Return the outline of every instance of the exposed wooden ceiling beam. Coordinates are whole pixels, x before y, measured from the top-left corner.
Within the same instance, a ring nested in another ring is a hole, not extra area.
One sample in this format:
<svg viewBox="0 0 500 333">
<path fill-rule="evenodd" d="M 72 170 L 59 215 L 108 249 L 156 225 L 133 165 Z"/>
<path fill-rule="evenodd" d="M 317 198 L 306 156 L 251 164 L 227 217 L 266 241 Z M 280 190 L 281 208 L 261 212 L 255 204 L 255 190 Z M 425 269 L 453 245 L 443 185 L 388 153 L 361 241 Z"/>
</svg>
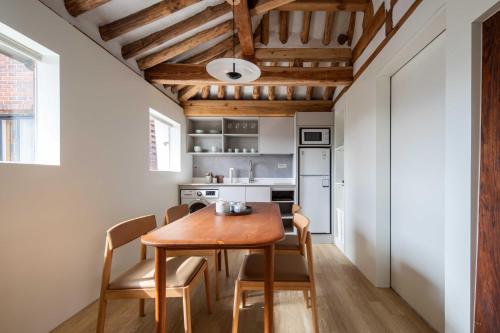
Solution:
<svg viewBox="0 0 500 333">
<path fill-rule="evenodd" d="M 310 27 L 312 12 L 310 11 L 304 11 L 303 14 L 302 30 L 300 36 L 301 41 L 303 44 L 307 44 L 309 40 L 310 31 Z"/>
<path fill-rule="evenodd" d="M 374 37 L 383 25 L 384 25 L 386 17 L 386 13 L 384 3 L 382 3 L 373 17 L 369 26 L 364 30 L 362 35 L 353 49 L 352 54 L 352 61 L 353 63 L 358 59 Z"/>
<path fill-rule="evenodd" d="M 210 93 L 210 86 L 206 85 L 208 86 L 204 86 L 202 87 L 201 98 L 203 99 L 207 99 L 209 97 Z"/>
<path fill-rule="evenodd" d="M 265 13 L 270 11 L 279 7 L 295 1 L 296 0 L 259 0 L 251 11 L 251 15 L 253 16 Z"/>
<path fill-rule="evenodd" d="M 82 14 L 106 3 L 112 0 L 65 0 L 64 3 L 65 6 L 67 11 L 74 17 L 78 16 Z"/>
<path fill-rule="evenodd" d="M 261 90 L 261 86 L 258 86 L 254 85 L 253 88 L 252 95 L 252 99 L 255 100 L 259 100 L 260 98 Z"/>
<path fill-rule="evenodd" d="M 265 45 L 268 45 L 269 41 L 269 12 L 268 12 L 264 14 L 261 21 L 261 35 L 260 42 Z"/>
<path fill-rule="evenodd" d="M 275 95 L 275 86 L 268 86 L 268 99 L 271 100 L 275 100 L 276 96 Z M 276 66 L 276 62 L 271 62 L 270 65 L 272 67 Z"/>
<path fill-rule="evenodd" d="M 314 88 L 313 86 L 307 86 L 306 89 L 305 100 L 311 100 L 313 96 L 313 92 Z M 316 62 L 312 62 L 311 65 L 312 69 L 313 68 L 318 66 L 318 63 Z"/>
<path fill-rule="evenodd" d="M 179 101 L 186 101 L 190 99 L 195 96 L 199 92 L 200 88 L 199 86 L 188 86 L 183 88 L 179 91 L 178 96 Z"/>
<path fill-rule="evenodd" d="M 169 47 L 163 49 L 141 58 L 138 61 L 138 67 L 142 70 L 152 67 L 163 62 L 171 59 L 185 52 L 214 38 L 216 38 L 232 30 L 232 21 L 228 20 L 212 28 L 200 32 L 191 37 Z"/>
<path fill-rule="evenodd" d="M 234 98 L 235 100 L 239 100 L 241 97 L 241 91 L 242 87 L 240 86 L 234 86 Z"/>
<path fill-rule="evenodd" d="M 369 26 L 370 25 L 374 15 L 373 10 L 373 4 L 372 0 L 368 0 L 368 3 L 364 11 L 363 21 L 362 23 L 363 31 L 365 31 Z"/>
<path fill-rule="evenodd" d="M 186 116 L 266 116 L 292 116 L 297 112 L 331 112 L 333 103 L 329 101 L 320 100 L 316 101 L 277 101 L 255 100 L 226 100 L 222 101 L 214 100 L 191 100 L 180 104 Z"/>
<path fill-rule="evenodd" d="M 282 11 L 364 11 L 367 4 L 369 0 L 298 0 L 276 8 Z"/>
<path fill-rule="evenodd" d="M 303 68 L 271 67 L 261 67 L 261 76 L 252 84 L 261 85 L 296 85 L 305 86 L 309 85 L 320 86 L 333 86 L 349 84 L 352 80 L 353 76 L 353 72 L 352 67 L 322 68 Z M 215 79 L 207 73 L 204 65 L 172 64 L 163 63 L 145 71 L 145 76 L 148 81 L 158 84 L 168 84 L 201 85 L 226 85 L 230 83 L 220 81 Z"/>
<path fill-rule="evenodd" d="M 218 86 L 217 98 L 220 100 L 224 99 L 226 91 L 226 86 L 222 85 Z"/>
<path fill-rule="evenodd" d="M 101 37 L 104 41 L 108 41 L 121 35 L 169 15 L 177 11 L 200 1 L 201 0 L 163 0 L 151 6 L 123 18 L 99 27 Z"/>
<path fill-rule="evenodd" d="M 215 57 L 231 49 L 233 40 L 233 36 L 231 36 L 211 47 L 187 59 L 181 62 L 191 64 L 198 64 L 203 63 L 209 61 Z"/>
<path fill-rule="evenodd" d="M 123 46 L 122 49 L 122 56 L 126 59 L 128 59 L 162 44 L 189 31 L 199 27 L 217 18 L 230 12 L 232 7 L 226 3 L 223 3 L 216 6 L 212 6 L 195 15 L 159 31 L 153 33 L 145 37 Z"/>
<path fill-rule="evenodd" d="M 350 45 L 351 47 L 354 34 L 354 32 L 356 21 L 356 14 L 355 12 L 351 12 L 350 16 L 348 29 L 347 34 L 347 43 L 349 47 Z"/>
<path fill-rule="evenodd" d="M 289 30 L 288 26 L 289 20 L 289 13 L 285 11 L 280 11 L 279 14 L 279 39 L 283 45 L 284 44 L 287 43 L 289 34 Z"/>
<path fill-rule="evenodd" d="M 322 42 L 324 46 L 329 45 L 332 39 L 334 23 L 335 23 L 335 12 L 330 11 L 326 13 L 326 19 L 325 24 L 323 37 Z"/>
<path fill-rule="evenodd" d="M 292 61 L 295 59 L 299 59 L 303 61 L 351 61 L 351 48 L 256 48 L 254 57 L 259 61 Z"/>
<path fill-rule="evenodd" d="M 325 87 L 323 94 L 323 100 L 332 100 L 336 87 Z"/>
<path fill-rule="evenodd" d="M 243 55 L 250 56 L 254 54 L 253 31 L 252 27 L 252 23 L 249 11 L 247 0 L 239 0 L 239 3 L 234 5 L 234 18 L 238 32 L 238 36 L 240 43 Z"/>
</svg>

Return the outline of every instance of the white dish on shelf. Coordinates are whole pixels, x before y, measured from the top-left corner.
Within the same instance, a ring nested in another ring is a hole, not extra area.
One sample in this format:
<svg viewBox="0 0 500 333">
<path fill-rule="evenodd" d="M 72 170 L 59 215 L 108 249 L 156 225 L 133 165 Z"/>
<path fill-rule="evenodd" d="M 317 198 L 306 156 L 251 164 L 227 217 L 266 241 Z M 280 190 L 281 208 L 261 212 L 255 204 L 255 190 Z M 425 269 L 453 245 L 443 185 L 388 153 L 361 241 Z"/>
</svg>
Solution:
<svg viewBox="0 0 500 333">
<path fill-rule="evenodd" d="M 195 129 L 195 134 L 204 134 L 205 132 L 205 130 L 201 129 Z"/>
<path fill-rule="evenodd" d="M 197 153 L 202 152 L 202 150 L 201 146 L 194 146 L 193 148 L 195 153 L 196 151 Z"/>
<path fill-rule="evenodd" d="M 219 134 L 222 132 L 218 130 L 209 130 L 209 133 L 212 134 Z"/>
</svg>

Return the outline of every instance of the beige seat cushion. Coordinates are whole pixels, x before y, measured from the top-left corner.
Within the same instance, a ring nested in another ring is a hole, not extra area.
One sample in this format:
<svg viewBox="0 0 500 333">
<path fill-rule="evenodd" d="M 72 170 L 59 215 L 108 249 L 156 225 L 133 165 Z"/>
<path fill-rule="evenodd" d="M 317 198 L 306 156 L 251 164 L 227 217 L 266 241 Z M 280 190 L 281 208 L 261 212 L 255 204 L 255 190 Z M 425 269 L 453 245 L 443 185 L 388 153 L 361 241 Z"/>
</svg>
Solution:
<svg viewBox="0 0 500 333">
<path fill-rule="evenodd" d="M 154 259 L 149 259 L 140 262 L 110 283 L 109 288 L 114 290 L 123 289 L 134 289 L 155 288 L 154 274 L 155 272 Z M 197 257 L 169 257 L 167 260 L 167 269 L 166 284 L 167 288 L 182 287 L 187 286 L 206 260 L 205 258 Z"/>
<path fill-rule="evenodd" d="M 309 282 L 309 278 L 307 270 L 307 263 L 305 258 L 300 255 L 277 254 L 275 257 L 275 276 L 274 278 L 276 282 Z M 238 279 L 242 281 L 264 281 L 265 261 L 265 256 L 261 254 L 251 254 L 246 256 L 245 255 L 239 274 Z"/>
<path fill-rule="evenodd" d="M 275 249 L 278 250 L 296 250 L 298 251 L 300 249 L 298 237 L 297 235 L 285 235 L 285 238 L 284 238 L 275 244 Z"/>
</svg>

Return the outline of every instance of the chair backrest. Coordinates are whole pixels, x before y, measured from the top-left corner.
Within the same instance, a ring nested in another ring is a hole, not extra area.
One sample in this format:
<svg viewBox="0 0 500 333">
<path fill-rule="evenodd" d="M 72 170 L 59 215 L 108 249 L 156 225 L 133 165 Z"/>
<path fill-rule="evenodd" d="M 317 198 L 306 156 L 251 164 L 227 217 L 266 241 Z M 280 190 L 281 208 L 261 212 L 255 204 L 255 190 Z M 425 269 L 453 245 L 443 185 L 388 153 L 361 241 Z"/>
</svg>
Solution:
<svg viewBox="0 0 500 333">
<path fill-rule="evenodd" d="M 297 204 L 293 204 L 292 207 L 292 214 L 298 213 L 301 209 L 300 205 Z"/>
<path fill-rule="evenodd" d="M 306 243 L 306 257 L 308 270 L 308 274 L 311 281 L 313 281 L 314 277 L 313 260 L 312 243 L 311 236 L 309 231 L 307 231 L 305 236 L 306 240 L 305 245 Z"/>
<path fill-rule="evenodd" d="M 305 248 L 306 239 L 310 223 L 310 220 L 305 216 L 300 213 L 295 213 L 293 219 L 293 223 L 297 230 L 297 233 L 299 242 L 301 249 Z"/>
<path fill-rule="evenodd" d="M 156 228 L 156 219 L 154 215 L 150 215 L 129 220 L 118 224 L 108 229 L 107 234 L 107 238 L 109 245 L 110 250 L 113 250 L 134 240 L 145 234 L 150 231 Z"/>
<path fill-rule="evenodd" d="M 175 221 L 189 214 L 189 208 L 187 204 L 183 204 L 166 209 L 164 217 L 164 224 L 166 225 Z"/>
</svg>

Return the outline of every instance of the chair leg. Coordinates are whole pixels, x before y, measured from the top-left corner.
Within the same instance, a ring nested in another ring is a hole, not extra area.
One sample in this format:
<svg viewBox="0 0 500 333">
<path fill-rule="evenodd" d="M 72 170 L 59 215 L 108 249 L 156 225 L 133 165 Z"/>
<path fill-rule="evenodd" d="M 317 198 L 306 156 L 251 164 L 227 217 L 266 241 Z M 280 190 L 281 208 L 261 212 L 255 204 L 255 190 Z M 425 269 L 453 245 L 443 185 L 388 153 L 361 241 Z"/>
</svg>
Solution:
<svg viewBox="0 0 500 333">
<path fill-rule="evenodd" d="M 312 313 L 313 327 L 313 332 L 318 333 L 319 331 L 318 321 L 317 306 L 316 292 L 314 284 L 313 284 L 310 290 L 309 289 L 311 300 Z"/>
<path fill-rule="evenodd" d="M 205 289 L 207 304 L 208 313 L 211 314 L 212 312 L 211 297 L 210 292 L 209 273 L 208 269 L 208 265 L 207 265 L 204 271 Z"/>
<path fill-rule="evenodd" d="M 219 252 L 215 251 L 214 262 L 215 280 L 215 292 L 216 300 L 217 302 L 220 298 L 219 283 L 219 266 L 218 253 Z"/>
<path fill-rule="evenodd" d="M 304 300 L 305 298 L 306 307 L 308 308 L 312 307 L 310 305 L 310 300 L 308 292 L 308 290 L 303 290 Z"/>
<path fill-rule="evenodd" d="M 139 315 L 142 317 L 146 316 L 145 315 L 145 299 L 140 299 L 139 302 Z"/>
<path fill-rule="evenodd" d="M 183 289 L 183 305 L 184 325 L 184 329 L 185 333 L 191 333 L 191 313 L 190 298 L 190 294 L 189 287 L 187 287 Z"/>
<path fill-rule="evenodd" d="M 218 267 L 218 271 L 221 271 L 222 269 L 222 251 L 216 251 L 217 257 Z"/>
<path fill-rule="evenodd" d="M 233 313 L 232 333 L 237 333 L 238 331 L 238 327 L 239 315 L 241 299 L 241 293 L 240 286 L 238 281 L 236 281 L 235 286 L 234 298 Z"/>
<path fill-rule="evenodd" d="M 228 254 L 227 250 L 224 250 L 224 255 L 225 267 L 226 277 L 229 277 L 229 269 L 228 258 Z"/>
<path fill-rule="evenodd" d="M 103 298 L 105 296 L 101 296 L 99 303 L 98 318 L 97 322 L 96 333 L 100 333 L 104 332 L 105 321 L 107 305 L 107 300 Z"/>
<path fill-rule="evenodd" d="M 242 291 L 241 294 L 241 298 L 242 308 L 245 308 L 246 307 L 246 303 L 247 293 L 246 291 Z"/>
</svg>

